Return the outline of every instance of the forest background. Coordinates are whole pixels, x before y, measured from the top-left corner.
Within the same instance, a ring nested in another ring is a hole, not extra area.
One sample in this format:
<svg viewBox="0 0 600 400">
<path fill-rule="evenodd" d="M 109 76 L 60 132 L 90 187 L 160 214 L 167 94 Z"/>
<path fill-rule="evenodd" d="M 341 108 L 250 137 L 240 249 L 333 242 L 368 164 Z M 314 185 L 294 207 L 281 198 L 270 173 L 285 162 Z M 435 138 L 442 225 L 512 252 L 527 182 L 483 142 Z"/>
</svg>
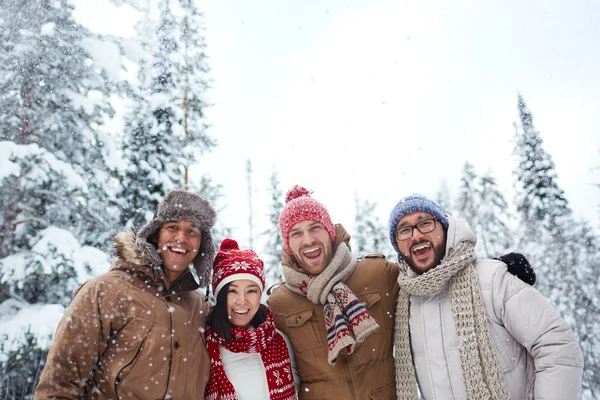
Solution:
<svg viewBox="0 0 600 400">
<path fill-rule="evenodd" d="M 296 4 L 271 0 L 262 3 L 182 0 L 0 0 L 0 323 L 0 399 L 31 398 L 57 324 L 78 284 L 109 269 L 111 234 L 120 229 L 141 227 L 170 188 L 183 187 L 203 194 L 218 208 L 217 242 L 228 236 L 257 251 L 266 262 L 269 284 L 281 279 L 279 263 L 281 242 L 276 224 L 286 190 L 296 183 L 308 187 L 328 207 L 335 222 L 342 222 L 351 233 L 353 250 L 358 256 L 377 249 L 394 259 L 386 232 L 388 212 L 401 197 L 418 191 L 434 198 L 450 213 L 464 218 L 479 237 L 478 251 L 481 256 L 496 256 L 516 249 L 527 256 L 539 276 L 536 286 L 558 308 L 577 334 L 585 355 L 584 398 L 600 399 L 600 134 L 600 28 L 596 22 L 600 7 L 593 1 L 578 1 L 566 8 L 561 1 L 492 4 L 464 1 L 447 7 L 434 2 L 308 1 Z"/>
</svg>

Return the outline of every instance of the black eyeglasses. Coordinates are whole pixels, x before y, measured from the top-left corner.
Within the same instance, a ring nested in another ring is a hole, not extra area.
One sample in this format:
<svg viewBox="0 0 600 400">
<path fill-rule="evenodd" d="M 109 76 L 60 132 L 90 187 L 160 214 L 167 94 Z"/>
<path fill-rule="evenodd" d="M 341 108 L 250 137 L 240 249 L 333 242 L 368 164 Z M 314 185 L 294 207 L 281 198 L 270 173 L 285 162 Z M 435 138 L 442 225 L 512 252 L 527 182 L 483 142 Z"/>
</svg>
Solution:
<svg viewBox="0 0 600 400">
<path fill-rule="evenodd" d="M 411 226 L 405 226 L 398 228 L 395 232 L 395 236 L 399 241 L 403 241 L 408 239 L 412 237 L 415 227 L 420 233 L 425 234 L 433 231 L 436 227 L 436 222 L 435 218 L 431 218 L 423 220 L 416 224 Z"/>
</svg>

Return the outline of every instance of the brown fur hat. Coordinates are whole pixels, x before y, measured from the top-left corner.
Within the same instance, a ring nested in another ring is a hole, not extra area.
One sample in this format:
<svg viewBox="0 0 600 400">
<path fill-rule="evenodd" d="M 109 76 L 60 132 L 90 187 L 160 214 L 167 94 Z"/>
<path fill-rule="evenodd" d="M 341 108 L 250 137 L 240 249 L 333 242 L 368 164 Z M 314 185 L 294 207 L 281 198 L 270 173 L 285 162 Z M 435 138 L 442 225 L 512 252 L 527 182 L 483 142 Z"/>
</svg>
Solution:
<svg viewBox="0 0 600 400">
<path fill-rule="evenodd" d="M 182 190 L 173 190 L 167 194 L 159 206 L 153 219 L 145 224 L 137 233 L 136 244 L 145 258 L 155 267 L 162 265 L 162 259 L 156 248 L 156 237 L 163 223 L 168 221 L 187 220 L 192 221 L 197 228 L 202 231 L 202 239 L 198 253 L 193 262 L 194 267 L 198 276 L 200 286 L 205 287 L 209 284 L 212 265 L 215 255 L 215 247 L 210 230 L 215 225 L 216 213 L 212 206 L 202 196 Z"/>
</svg>

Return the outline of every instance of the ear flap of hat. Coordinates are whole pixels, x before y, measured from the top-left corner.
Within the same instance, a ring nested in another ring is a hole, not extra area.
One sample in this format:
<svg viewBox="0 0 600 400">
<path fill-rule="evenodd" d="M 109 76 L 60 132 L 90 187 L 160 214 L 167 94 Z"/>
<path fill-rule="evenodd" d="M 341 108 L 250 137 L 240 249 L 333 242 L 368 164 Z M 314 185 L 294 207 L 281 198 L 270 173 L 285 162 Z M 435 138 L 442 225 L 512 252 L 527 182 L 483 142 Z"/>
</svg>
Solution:
<svg viewBox="0 0 600 400">
<path fill-rule="evenodd" d="M 136 244 L 139 249 L 142 256 L 146 259 L 148 263 L 154 267 L 158 267 L 162 264 L 162 260 L 157 250 L 156 246 L 148 242 L 148 238 L 152 235 L 158 232 L 162 225 L 162 221 L 155 218 L 144 225 L 136 235 Z"/>
<path fill-rule="evenodd" d="M 202 230 L 202 240 L 198 254 L 194 259 L 193 264 L 199 280 L 198 284 L 202 287 L 205 287 L 209 285 L 210 281 L 212 268 L 216 250 L 210 230 Z"/>
</svg>

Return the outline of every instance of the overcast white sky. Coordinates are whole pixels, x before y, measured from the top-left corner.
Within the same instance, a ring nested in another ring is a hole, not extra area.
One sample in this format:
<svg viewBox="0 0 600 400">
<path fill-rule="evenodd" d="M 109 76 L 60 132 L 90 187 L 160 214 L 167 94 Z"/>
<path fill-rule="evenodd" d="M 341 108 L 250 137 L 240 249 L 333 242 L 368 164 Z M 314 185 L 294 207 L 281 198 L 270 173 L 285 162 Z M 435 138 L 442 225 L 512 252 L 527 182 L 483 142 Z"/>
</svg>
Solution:
<svg viewBox="0 0 600 400">
<path fill-rule="evenodd" d="M 237 227 L 234 235 L 243 245 L 248 241 L 246 161 L 252 159 L 256 225 L 264 224 L 268 179 L 275 164 L 284 190 L 298 183 L 314 190 L 314 196 L 328 207 L 334 220 L 351 229 L 354 213 L 354 192 L 378 203 L 382 222 L 399 198 L 417 191 L 434 197 L 442 181 L 455 190 L 465 160 L 474 164 L 479 173 L 491 169 L 505 191 L 508 201 L 512 200 L 512 171 L 516 163 L 512 155 L 517 93 L 521 92 L 533 113 L 534 123 L 555 163 L 560 183 L 577 215 L 599 224 L 600 190 L 592 186 L 600 181 L 600 133 L 600 4 L 596 1 L 563 0 L 483 2 L 479 1 L 351 1 L 211 0 L 198 3 L 206 18 L 206 39 L 213 87 L 207 95 L 213 105 L 208 112 L 212 135 L 220 142 L 214 153 L 201 159 L 200 167 L 224 186 L 226 207 L 220 216 L 228 226 Z M 109 29 L 124 36 L 131 35 L 134 15 L 127 7 L 114 8 L 105 0 L 75 0 L 79 18 L 98 31 Z"/>
</svg>

